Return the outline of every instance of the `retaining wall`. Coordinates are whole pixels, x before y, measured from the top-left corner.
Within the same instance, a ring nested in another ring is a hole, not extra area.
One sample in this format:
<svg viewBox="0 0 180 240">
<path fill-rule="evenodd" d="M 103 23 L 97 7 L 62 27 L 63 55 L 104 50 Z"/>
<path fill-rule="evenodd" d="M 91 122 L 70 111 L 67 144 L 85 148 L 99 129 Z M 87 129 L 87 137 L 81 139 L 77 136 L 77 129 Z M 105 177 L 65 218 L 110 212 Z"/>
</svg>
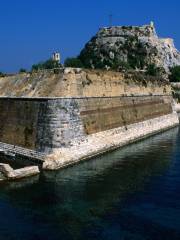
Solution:
<svg viewBox="0 0 180 240">
<path fill-rule="evenodd" d="M 111 151 L 123 146 L 152 135 L 166 130 L 173 127 L 177 126 L 179 123 L 177 113 L 173 113 L 141 122 L 128 125 L 127 127 L 121 127 L 89 135 L 73 142 L 71 146 L 67 148 L 55 149 L 52 154 L 47 155 L 45 162 L 43 164 L 43 169 L 48 170 L 53 170 L 62 168 L 76 163 L 80 161 L 89 159 L 106 152 Z"/>
<path fill-rule="evenodd" d="M 92 134 L 109 130 L 121 127 L 127 127 L 128 125 L 167 115 L 172 113 L 172 97 L 168 95 L 162 95 L 158 96 L 138 96 L 134 97 L 130 96 L 112 97 L 100 97 L 78 98 L 0 98 L 0 142 L 19 146 L 33 150 L 49 153 L 58 148 L 69 147 L 72 145 L 73 140 L 81 138 Z"/>
<path fill-rule="evenodd" d="M 177 125 L 179 122 L 177 114 L 173 108 L 170 83 L 160 78 L 147 76 L 140 73 L 134 72 L 123 73 L 108 71 L 65 68 L 60 70 L 55 74 L 50 71 L 42 71 L 30 74 L 19 74 L 0 78 L 0 152 L 1 152 L 34 158 L 39 161 L 45 161 L 43 165 L 44 169 L 56 169 L 116 148 L 146 136 L 166 129 Z"/>
</svg>

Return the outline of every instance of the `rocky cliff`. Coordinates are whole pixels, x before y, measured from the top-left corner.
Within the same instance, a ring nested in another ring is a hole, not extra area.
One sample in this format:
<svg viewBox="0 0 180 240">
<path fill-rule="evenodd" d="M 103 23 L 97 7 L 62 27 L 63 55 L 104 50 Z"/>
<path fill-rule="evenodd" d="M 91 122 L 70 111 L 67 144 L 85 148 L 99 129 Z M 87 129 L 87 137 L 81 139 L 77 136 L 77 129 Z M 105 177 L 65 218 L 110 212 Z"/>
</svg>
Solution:
<svg viewBox="0 0 180 240">
<path fill-rule="evenodd" d="M 176 65 L 180 65 L 180 52 L 175 48 L 173 40 L 168 38 L 166 39 L 159 38 L 157 34 L 153 22 L 149 25 L 145 25 L 140 27 L 133 26 L 129 26 L 102 28 L 99 31 L 86 45 L 82 51 L 79 57 L 83 63 L 86 67 L 95 68 L 117 68 L 118 66 L 122 67 L 145 70 L 151 65 L 154 65 L 160 68 L 162 68 L 168 73 L 170 68 Z"/>
<path fill-rule="evenodd" d="M 106 97 L 126 95 L 152 95 L 171 94 L 171 87 L 168 82 L 161 78 L 147 76 L 141 73 L 134 72 L 130 73 L 123 73 L 111 71 L 99 70 L 76 69 L 70 68 L 66 68 L 61 70 L 58 74 L 54 74 L 53 71 L 40 71 L 36 73 L 18 74 L 13 76 L 9 76 L 0 78 L 0 97 L 69 97 Z"/>
</svg>

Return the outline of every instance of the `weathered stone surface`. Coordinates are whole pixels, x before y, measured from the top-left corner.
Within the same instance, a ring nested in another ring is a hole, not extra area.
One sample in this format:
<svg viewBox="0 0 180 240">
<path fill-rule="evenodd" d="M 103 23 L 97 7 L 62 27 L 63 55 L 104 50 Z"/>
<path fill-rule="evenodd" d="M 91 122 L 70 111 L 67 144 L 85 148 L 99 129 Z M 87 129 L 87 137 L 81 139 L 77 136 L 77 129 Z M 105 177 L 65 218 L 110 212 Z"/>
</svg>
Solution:
<svg viewBox="0 0 180 240">
<path fill-rule="evenodd" d="M 88 159 L 111 150 L 121 147 L 125 145 L 133 142 L 137 140 L 159 132 L 175 126 L 179 124 L 179 120 L 176 112 L 171 114 L 167 115 L 156 118 L 142 122 L 137 123 L 130 125 L 126 127 L 122 127 L 90 135 L 83 138 L 75 141 L 70 148 L 63 148 L 54 150 L 53 154 L 49 155 L 43 165 L 44 170 L 53 170 L 65 167 L 69 165 L 75 164 L 77 162 Z"/>
<path fill-rule="evenodd" d="M 178 112 L 176 113 L 180 113 L 180 104 L 175 104 L 175 110 Z"/>
<path fill-rule="evenodd" d="M 14 176 L 14 172 L 13 168 L 11 168 L 9 164 L 1 164 L 0 162 L 0 172 L 7 178 L 13 178 Z"/>
<path fill-rule="evenodd" d="M 32 166 L 19 169 L 15 170 L 12 168 L 11 168 L 9 164 L 4 164 L 0 163 L 0 179 L 3 180 L 19 179 L 23 178 L 28 177 L 39 174 L 40 172 L 38 167 L 36 166 Z"/>
<path fill-rule="evenodd" d="M 30 166 L 32 167 L 27 167 L 20 169 L 14 170 L 14 174 L 13 179 L 18 179 L 28 177 L 39 174 L 40 172 L 38 167 L 36 166 Z"/>
<path fill-rule="evenodd" d="M 42 108 L 38 119 L 37 126 L 38 132 L 36 140 L 36 147 L 38 151 L 45 152 L 50 152 L 54 148 L 68 146 L 70 145 L 71 140 L 80 137 L 84 135 L 84 130 L 82 122 L 80 117 L 80 113 L 78 103 L 78 99 L 72 99 L 60 99 L 48 100 L 46 106 L 46 110 Z"/>
<path fill-rule="evenodd" d="M 15 145 L 34 150 L 46 153 L 51 153 L 53 149 L 71 146 L 73 141 L 87 135 L 120 127 L 126 127 L 131 124 L 172 113 L 172 97 L 167 95 L 153 96 L 129 96 L 109 97 L 75 98 L 43 99 L 0 99 L 0 108 L 1 112 L 0 117 L 0 141 L 8 144 Z"/>
</svg>

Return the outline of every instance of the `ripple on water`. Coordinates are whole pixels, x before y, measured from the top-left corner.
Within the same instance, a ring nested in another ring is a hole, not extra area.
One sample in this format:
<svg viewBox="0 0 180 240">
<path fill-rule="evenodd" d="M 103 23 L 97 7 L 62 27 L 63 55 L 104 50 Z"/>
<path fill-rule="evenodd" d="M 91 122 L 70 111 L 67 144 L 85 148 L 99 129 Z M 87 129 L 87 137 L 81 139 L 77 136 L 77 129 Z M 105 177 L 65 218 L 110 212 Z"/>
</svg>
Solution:
<svg viewBox="0 0 180 240">
<path fill-rule="evenodd" d="M 151 239 L 156 240 L 163 239 L 180 239 L 180 200 L 180 136 L 178 127 L 171 130 L 123 148 L 105 155 L 60 171 L 52 172 L 45 172 L 38 176 L 21 181 L 0 184 L 1 189 L 0 196 L 0 235 L 2 239 L 66 239 L 109 239 L 113 240 L 120 239 Z"/>
</svg>

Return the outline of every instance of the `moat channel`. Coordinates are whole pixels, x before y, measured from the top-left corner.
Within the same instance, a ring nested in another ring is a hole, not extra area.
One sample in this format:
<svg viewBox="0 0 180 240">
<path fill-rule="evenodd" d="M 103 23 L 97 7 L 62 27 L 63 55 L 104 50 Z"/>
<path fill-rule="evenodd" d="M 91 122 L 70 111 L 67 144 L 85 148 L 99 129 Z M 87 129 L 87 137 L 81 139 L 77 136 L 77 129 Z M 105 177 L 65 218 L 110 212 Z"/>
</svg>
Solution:
<svg viewBox="0 0 180 240">
<path fill-rule="evenodd" d="M 36 176 L 22 181 L 0 183 L 0 239 L 13 240 L 36 240 L 41 239 L 56 240 L 63 239 L 110 240 L 141 240 L 180 239 L 180 128 L 175 128 L 166 132 L 154 136 L 105 155 L 79 164 L 69 168 L 53 172 L 42 172 L 40 176 Z"/>
</svg>

